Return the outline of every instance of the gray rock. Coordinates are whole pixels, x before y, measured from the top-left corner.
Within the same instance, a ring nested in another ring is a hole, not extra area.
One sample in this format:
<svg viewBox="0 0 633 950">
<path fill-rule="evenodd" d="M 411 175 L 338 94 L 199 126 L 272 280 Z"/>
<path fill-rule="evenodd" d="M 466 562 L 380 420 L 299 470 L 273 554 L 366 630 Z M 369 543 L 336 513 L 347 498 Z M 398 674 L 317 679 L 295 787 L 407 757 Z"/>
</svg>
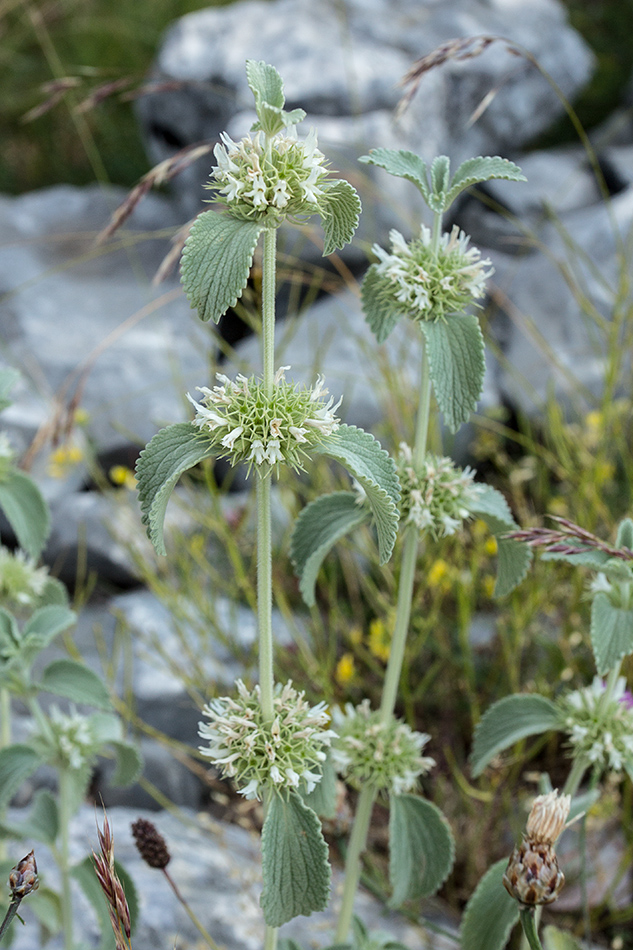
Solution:
<svg viewBox="0 0 633 950">
<path fill-rule="evenodd" d="M 384 217 L 378 198 L 388 195 L 390 205 L 403 194 L 402 186 L 382 172 L 369 176 L 376 184 L 367 186 L 367 168 L 359 174 L 356 158 L 373 146 L 409 148 L 428 160 L 441 152 L 457 163 L 470 155 L 514 151 L 546 128 L 562 111 L 555 92 L 529 61 L 511 55 L 503 43 L 495 43 L 480 57 L 460 62 L 452 60 L 425 75 L 422 86 L 405 115 L 394 127 L 393 112 L 402 92 L 397 84 L 413 62 L 447 40 L 484 34 L 503 36 L 526 47 L 570 97 L 588 80 L 594 60 L 585 43 L 566 23 L 564 10 L 556 0 L 509 6 L 503 0 L 434 2 L 430 0 L 404 0 L 395 7 L 389 0 L 347 2 L 343 16 L 339 3 L 324 0 L 317 7 L 308 0 L 249 1 L 185 15 L 168 31 L 154 67 L 153 79 L 180 82 L 180 87 L 141 98 L 137 106 L 150 155 L 158 163 L 191 142 L 216 139 L 223 129 L 241 135 L 252 122 L 253 102 L 243 68 L 247 57 L 273 63 L 283 77 L 288 108 L 300 106 L 308 113 L 304 127 L 317 126 L 322 146 L 336 168 L 360 186 L 368 217 L 382 228 Z M 207 157 L 176 180 L 175 187 L 187 216 L 198 212 L 203 194 L 199 187 L 208 175 L 211 162 Z M 409 190 L 400 214 L 403 222 L 420 215 Z M 469 122 L 474 111 L 492 91 L 492 99 L 476 123 Z"/>
<path fill-rule="evenodd" d="M 179 817 L 165 812 L 158 815 L 125 808 L 108 807 L 108 819 L 113 830 L 115 855 L 133 878 L 140 900 L 140 917 L 133 939 L 134 950 L 169 950 L 177 944 L 182 950 L 199 946 L 200 935 L 174 895 L 164 875 L 146 865 L 137 853 L 129 825 L 140 816 L 152 820 L 165 839 L 172 857 L 167 870 L 204 927 L 225 950 L 259 950 L 262 944 L 264 927 L 259 904 L 261 878 L 258 836 L 235 825 L 222 824 L 186 809 L 179 810 Z M 385 908 L 367 892 L 361 891 L 355 908 L 371 930 L 385 930 L 414 950 L 448 950 L 454 946 L 453 941 L 427 933 Z M 334 870 L 333 899 L 327 911 L 296 919 L 282 928 L 282 936 L 291 936 L 306 948 L 331 943 L 342 883 L 341 871 Z M 100 811 L 86 805 L 71 822 L 71 859 L 79 860 L 98 846 L 95 819 L 102 824 Z M 73 881 L 76 910 L 73 916 L 77 939 L 92 947 L 98 946 L 98 930 L 93 911 Z M 27 927 L 20 928 L 19 950 L 41 950 L 40 935 L 31 906 L 38 898 L 37 892 L 21 905 Z M 50 886 L 58 886 L 56 869 L 48 850 L 36 844 L 36 857 L 42 880 Z M 46 944 L 51 950 L 61 950 L 64 942 L 58 936 Z M 17 861 L 22 856 L 21 845 L 14 852 Z M 14 820 L 20 818 L 13 809 L 10 818 Z"/>
<path fill-rule="evenodd" d="M 206 354 L 212 344 L 208 332 L 195 318 L 175 278 L 155 289 L 149 283 L 169 246 L 160 229 L 175 225 L 170 201 L 152 194 L 141 203 L 128 226 L 109 244 L 97 248 L 92 241 L 127 192 L 117 188 L 60 186 L 15 198 L 0 198 L 0 230 L 3 246 L 0 255 L 0 338 L 5 345 L 3 359 L 21 369 L 25 378 L 14 394 L 16 403 L 2 421 L 23 430 L 23 444 L 45 423 L 62 441 L 73 399 L 89 415 L 82 434 L 98 453 L 147 442 L 161 424 L 187 418 L 183 392 L 207 380 Z"/>
</svg>

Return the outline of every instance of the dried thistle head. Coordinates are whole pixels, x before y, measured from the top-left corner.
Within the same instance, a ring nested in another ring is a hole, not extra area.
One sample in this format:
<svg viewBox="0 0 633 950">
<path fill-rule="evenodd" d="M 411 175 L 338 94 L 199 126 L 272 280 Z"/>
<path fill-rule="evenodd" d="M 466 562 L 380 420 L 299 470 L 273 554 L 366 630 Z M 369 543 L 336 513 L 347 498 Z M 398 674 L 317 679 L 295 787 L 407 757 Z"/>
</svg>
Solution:
<svg viewBox="0 0 633 950">
<path fill-rule="evenodd" d="M 12 901 L 19 902 L 39 887 L 39 881 L 37 873 L 37 867 L 33 849 L 13 868 L 10 874 L 8 883 L 12 893 Z"/>
<path fill-rule="evenodd" d="M 138 851 L 145 862 L 151 867 L 163 870 L 170 861 L 171 857 L 165 841 L 152 822 L 145 819 L 139 818 L 130 825 Z"/>
<path fill-rule="evenodd" d="M 529 907 L 551 903 L 556 900 L 565 882 L 565 877 L 559 867 L 554 845 L 564 828 L 569 814 L 571 799 L 569 795 L 559 795 L 557 790 L 538 796 L 534 801 L 528 819 L 524 841 L 512 851 L 502 882 L 509 894 L 523 905 Z"/>
<path fill-rule="evenodd" d="M 528 839 L 536 843 L 553 845 L 564 829 L 569 814 L 571 803 L 571 796 L 563 794 L 559 798 L 558 791 L 555 790 L 547 794 L 538 796 L 534 801 L 528 818 L 526 830 Z"/>
<path fill-rule="evenodd" d="M 96 875 L 108 903 L 110 919 L 116 943 L 116 950 L 129 950 L 131 930 L 129 910 L 123 887 L 116 873 L 114 866 L 113 836 L 104 808 L 104 819 L 103 832 L 97 827 L 100 849 L 100 854 L 92 853 Z"/>
</svg>

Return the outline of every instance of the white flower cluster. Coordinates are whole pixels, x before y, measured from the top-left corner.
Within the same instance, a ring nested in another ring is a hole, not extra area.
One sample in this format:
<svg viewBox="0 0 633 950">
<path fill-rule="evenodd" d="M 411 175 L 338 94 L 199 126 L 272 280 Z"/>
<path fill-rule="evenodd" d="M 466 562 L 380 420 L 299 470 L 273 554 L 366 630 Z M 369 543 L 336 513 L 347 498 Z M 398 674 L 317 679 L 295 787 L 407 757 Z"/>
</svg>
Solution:
<svg viewBox="0 0 633 950">
<path fill-rule="evenodd" d="M 312 129 L 305 141 L 298 141 L 294 127 L 289 132 L 276 135 L 267 143 L 265 134 L 257 132 L 254 137 L 247 135 L 236 143 L 225 132 L 221 133 L 221 143 L 215 144 L 214 153 L 217 163 L 212 170 L 213 181 L 207 186 L 223 196 L 233 215 L 248 219 L 267 217 L 277 219 L 290 215 L 297 216 L 314 214 L 324 193 L 323 187 L 328 175 L 323 153 L 318 149 L 316 132 Z"/>
<path fill-rule="evenodd" d="M 343 710 L 339 708 L 333 709 L 333 720 L 338 736 L 332 744 L 332 759 L 337 770 L 343 778 L 359 789 L 368 784 L 378 791 L 382 790 L 400 794 L 413 790 L 417 785 L 419 776 L 427 773 L 435 764 L 434 759 L 420 755 L 429 739 L 429 735 L 413 731 L 406 723 L 392 717 L 388 722 L 382 722 L 380 710 L 372 711 L 367 698 L 359 705 L 346 704 Z"/>
<path fill-rule="evenodd" d="M 627 690 L 624 677 L 619 678 L 609 701 L 605 703 L 606 683 L 599 677 L 595 677 L 590 686 L 571 692 L 561 700 L 561 705 L 564 725 L 567 730 L 574 757 L 583 755 L 591 762 L 616 771 L 626 770 L 633 775 L 633 698 Z"/>
<path fill-rule="evenodd" d="M 401 233 L 394 229 L 390 230 L 391 254 L 376 244 L 371 248 L 380 261 L 372 268 L 384 281 L 379 293 L 386 299 L 392 299 L 396 309 L 416 319 L 434 320 L 451 313 L 461 312 L 468 306 L 485 295 L 485 282 L 493 273 L 490 259 L 481 260 L 480 250 L 468 246 L 470 238 L 455 225 L 450 233 L 444 233 L 440 239 L 437 256 L 433 251 L 431 231 L 422 224 L 419 239 L 407 243 Z"/>
<path fill-rule="evenodd" d="M 73 707 L 70 714 L 63 713 L 57 706 L 52 706 L 49 713 L 51 729 L 56 750 L 56 757 L 67 768 L 78 770 L 91 761 L 95 751 L 95 741 L 88 718 L 78 713 Z"/>
<path fill-rule="evenodd" d="M 339 422 L 335 414 L 343 398 L 335 404 L 332 396 L 326 403 L 324 397 L 329 394 L 320 375 L 314 387 L 300 389 L 285 381 L 285 371 L 291 368 L 284 365 L 275 374 L 272 396 L 266 396 L 262 380 L 238 375 L 235 381 L 222 374 L 217 374 L 218 384 L 212 389 L 200 387 L 203 398 L 201 403 L 186 395 L 197 411 L 194 423 L 205 434 L 211 434 L 213 442 L 226 450 L 223 454 L 230 457 L 234 465 L 244 462 L 260 467 L 265 466 L 264 474 L 273 466 L 285 462 L 295 469 L 303 469 L 303 459 L 309 457 L 307 450 L 337 430 Z"/>
<path fill-rule="evenodd" d="M 413 523 L 422 531 L 428 531 L 436 538 L 454 534 L 471 514 L 471 508 L 485 488 L 474 481 L 475 473 L 471 468 L 459 469 L 450 458 L 427 454 L 419 469 L 414 468 L 411 448 L 402 441 L 397 462 L 397 467 L 401 488 L 401 515 L 404 523 Z"/>
<path fill-rule="evenodd" d="M 326 750 L 337 733 L 325 728 L 330 719 L 324 701 L 311 708 L 302 693 L 294 689 L 290 680 L 286 685 L 277 684 L 274 697 L 274 718 L 271 724 L 263 721 L 259 685 L 250 692 L 241 680 L 236 680 L 238 698 L 224 697 L 212 701 L 201 710 L 212 722 L 199 724 L 199 735 L 210 744 L 199 749 L 225 776 L 235 778 L 240 793 L 247 799 L 260 798 L 263 789 L 297 789 L 302 785 L 309 794 L 321 779 L 321 767 L 326 758 Z"/>
<path fill-rule="evenodd" d="M 38 568 L 34 559 L 30 558 L 23 551 L 18 550 L 13 553 L 4 547 L 0 547 L 0 602 L 10 605 L 12 601 L 21 606 L 33 606 L 43 593 L 49 578 L 47 567 Z"/>
</svg>

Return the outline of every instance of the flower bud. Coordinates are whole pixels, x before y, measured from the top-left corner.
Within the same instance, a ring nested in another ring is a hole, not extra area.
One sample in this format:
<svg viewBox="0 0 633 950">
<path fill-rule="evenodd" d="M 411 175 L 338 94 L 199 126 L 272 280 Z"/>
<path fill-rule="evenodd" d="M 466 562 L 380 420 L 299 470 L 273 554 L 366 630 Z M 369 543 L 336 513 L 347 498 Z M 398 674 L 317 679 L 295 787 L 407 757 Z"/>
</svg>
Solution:
<svg viewBox="0 0 633 950">
<path fill-rule="evenodd" d="M 570 796 L 564 794 L 559 797 L 557 791 L 553 791 L 547 794 L 538 796 L 533 803 L 527 823 L 527 838 L 533 842 L 553 845 L 564 829 L 570 810 L 571 800 Z"/>
<path fill-rule="evenodd" d="M 140 818 L 130 825 L 138 851 L 145 862 L 151 867 L 159 869 L 164 869 L 170 861 L 171 857 L 165 841 L 151 821 Z"/>
<path fill-rule="evenodd" d="M 37 867 L 33 849 L 12 870 L 9 877 L 9 886 L 11 890 L 13 901 L 20 901 L 34 891 L 39 887 L 39 880 L 37 874 Z"/>
<path fill-rule="evenodd" d="M 528 837 L 522 844 L 514 849 L 503 877 L 503 884 L 510 895 L 525 906 L 532 906 L 551 903 L 556 900 L 565 882 L 565 877 L 559 867 L 557 857 L 552 846 L 545 843 L 532 841 Z"/>
</svg>

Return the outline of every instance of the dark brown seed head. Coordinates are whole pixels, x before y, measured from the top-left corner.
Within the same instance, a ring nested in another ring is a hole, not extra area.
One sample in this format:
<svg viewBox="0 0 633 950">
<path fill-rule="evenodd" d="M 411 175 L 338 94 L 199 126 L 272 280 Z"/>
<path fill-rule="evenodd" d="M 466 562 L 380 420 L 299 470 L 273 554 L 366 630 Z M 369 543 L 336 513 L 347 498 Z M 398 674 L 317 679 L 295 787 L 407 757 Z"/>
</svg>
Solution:
<svg viewBox="0 0 633 950">
<path fill-rule="evenodd" d="M 542 904 L 549 904 L 556 900 L 565 882 L 564 873 L 560 870 L 554 848 L 550 845 L 527 838 L 513 851 L 503 878 L 504 885 L 509 894 L 523 905 L 530 907 Z"/>
<path fill-rule="evenodd" d="M 159 869 L 165 869 L 171 858 L 165 840 L 155 827 L 150 821 L 140 818 L 132 824 L 131 828 L 137 848 L 141 856 L 149 866 Z"/>
<path fill-rule="evenodd" d="M 9 877 L 9 886 L 12 892 L 12 899 L 19 901 L 38 888 L 39 884 L 39 880 L 37 874 L 37 867 L 33 849 L 12 870 Z"/>
</svg>

